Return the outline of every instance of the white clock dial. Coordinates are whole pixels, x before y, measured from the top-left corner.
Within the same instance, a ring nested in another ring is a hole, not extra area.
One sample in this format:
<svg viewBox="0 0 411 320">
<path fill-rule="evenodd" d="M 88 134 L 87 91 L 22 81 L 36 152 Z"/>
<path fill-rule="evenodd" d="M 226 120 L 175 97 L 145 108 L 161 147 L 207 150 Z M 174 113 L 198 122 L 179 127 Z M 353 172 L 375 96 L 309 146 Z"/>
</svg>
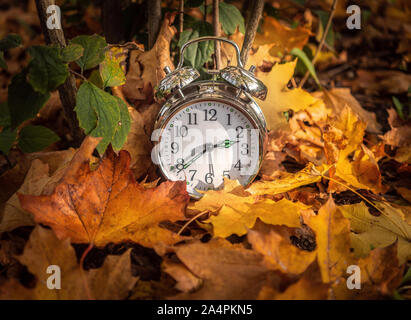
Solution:
<svg viewBox="0 0 411 320">
<path fill-rule="evenodd" d="M 242 185 L 247 185 L 257 172 L 259 165 L 259 130 L 246 114 L 233 105 L 221 101 L 205 100 L 187 104 L 176 111 L 164 125 L 160 140 L 159 156 L 160 166 L 167 178 L 171 180 L 185 180 L 187 184 L 187 190 L 191 195 L 200 196 L 197 190 L 220 189 L 223 185 L 224 177 L 231 179 L 237 179 Z"/>
</svg>

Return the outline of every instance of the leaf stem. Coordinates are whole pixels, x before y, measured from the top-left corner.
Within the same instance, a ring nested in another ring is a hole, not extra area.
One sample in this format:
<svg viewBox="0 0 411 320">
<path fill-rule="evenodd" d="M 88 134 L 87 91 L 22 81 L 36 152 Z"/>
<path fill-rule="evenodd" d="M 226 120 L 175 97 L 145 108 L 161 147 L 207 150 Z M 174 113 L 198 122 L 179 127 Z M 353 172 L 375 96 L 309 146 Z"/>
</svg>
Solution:
<svg viewBox="0 0 411 320">
<path fill-rule="evenodd" d="M 83 285 L 86 291 L 87 296 L 89 300 L 94 300 L 92 296 L 84 271 L 84 261 L 87 255 L 92 249 L 94 246 L 93 242 L 92 244 L 91 242 L 89 245 L 83 253 L 80 259 L 80 271 L 83 283 Z"/>
<path fill-rule="evenodd" d="M 333 0 L 333 1 L 330 14 L 323 34 L 316 52 L 314 56 L 312 61 L 312 65 L 314 66 L 325 43 L 326 38 L 328 34 L 333 18 L 335 13 L 338 0 Z M 309 74 L 310 74 L 308 70 L 307 70 L 303 78 L 300 82 L 299 84 L 299 88 L 301 88 L 305 83 L 308 78 Z"/>
<path fill-rule="evenodd" d="M 70 73 L 71 73 L 79 77 L 85 81 L 88 81 L 86 77 L 82 74 L 79 73 L 69 68 Z"/>
<path fill-rule="evenodd" d="M 204 211 L 198 214 L 191 219 L 183 225 L 183 227 L 178 231 L 177 235 L 181 235 L 181 233 L 185 230 L 187 226 L 193 222 L 195 220 L 206 213 L 210 212 L 207 210 L 205 211 Z"/>
</svg>

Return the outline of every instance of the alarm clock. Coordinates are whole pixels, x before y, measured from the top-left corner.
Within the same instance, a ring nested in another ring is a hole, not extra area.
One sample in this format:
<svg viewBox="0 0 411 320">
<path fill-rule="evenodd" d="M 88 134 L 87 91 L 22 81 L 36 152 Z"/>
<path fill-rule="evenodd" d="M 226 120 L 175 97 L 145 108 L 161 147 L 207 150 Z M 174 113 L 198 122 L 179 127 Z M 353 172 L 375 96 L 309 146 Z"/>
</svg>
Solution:
<svg viewBox="0 0 411 320">
<path fill-rule="evenodd" d="M 240 51 L 236 43 L 224 38 L 208 36 L 190 40 L 181 47 L 179 63 L 173 72 L 168 66 L 164 69 L 166 76 L 161 81 L 156 89 L 156 98 L 167 98 L 159 113 L 155 124 L 153 140 L 157 141 L 152 154 L 166 180 L 186 180 L 188 194 L 195 198 L 200 198 L 206 190 L 216 190 L 223 187 L 225 178 L 238 181 L 241 185 L 246 186 L 254 180 L 260 168 L 264 153 L 267 134 L 264 114 L 252 96 L 264 100 L 267 94 L 267 87 L 254 76 L 255 67 L 245 70 L 240 59 Z M 213 76 L 213 80 L 196 81 L 200 76 L 199 70 L 184 65 L 184 53 L 187 47 L 202 41 L 220 41 L 228 43 L 234 47 L 237 55 L 237 66 L 228 66 L 220 70 L 204 70 Z"/>
</svg>

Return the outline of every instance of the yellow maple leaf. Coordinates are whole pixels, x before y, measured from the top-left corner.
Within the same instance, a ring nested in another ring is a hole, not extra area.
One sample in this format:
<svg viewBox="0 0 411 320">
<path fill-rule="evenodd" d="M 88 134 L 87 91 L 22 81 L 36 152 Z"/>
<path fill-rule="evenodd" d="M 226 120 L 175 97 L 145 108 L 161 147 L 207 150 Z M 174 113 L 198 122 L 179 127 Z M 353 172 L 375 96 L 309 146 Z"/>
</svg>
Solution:
<svg viewBox="0 0 411 320">
<path fill-rule="evenodd" d="M 284 225 L 290 227 L 300 227 L 300 212 L 309 208 L 310 207 L 298 202 L 295 203 L 284 198 L 277 202 L 269 199 L 264 199 L 252 205 L 248 206 L 247 210 L 238 210 L 236 205 L 232 206 L 228 205 L 223 206 L 217 215 L 210 217 L 206 222 L 212 223 L 214 236 L 223 238 L 235 234 L 239 236 L 246 234 L 248 230 L 253 227 L 257 219 L 258 218 L 265 223 L 275 225 Z"/>
<path fill-rule="evenodd" d="M 318 264 L 320 268 L 323 282 L 328 283 L 334 281 L 346 273 L 346 269 L 350 265 L 353 258 L 350 249 L 350 223 L 348 219 L 343 216 L 336 206 L 331 196 L 329 199 L 320 209 L 317 216 L 310 216 L 303 220 L 316 234 L 317 247 L 316 251 Z"/>
<path fill-rule="evenodd" d="M 286 119 L 283 113 L 291 109 L 295 111 L 303 110 L 315 104 L 318 100 L 309 93 L 300 88 L 292 89 L 288 89 L 287 85 L 293 75 L 298 60 L 296 60 L 282 64 L 278 64 L 274 65 L 270 72 L 256 72 L 256 76 L 267 86 L 268 90 L 266 101 L 259 100 L 258 102 L 266 118 L 268 130 L 273 130 L 286 125 Z"/>
<path fill-rule="evenodd" d="M 304 169 L 296 173 L 288 173 L 284 174 L 281 178 L 271 181 L 258 181 L 252 184 L 247 190 L 249 192 L 254 195 L 273 195 L 281 193 L 306 185 L 320 181 L 323 174 L 328 170 L 330 166 L 324 165 L 316 167 L 310 162 Z"/>
<path fill-rule="evenodd" d="M 394 242 L 398 240 L 398 257 L 401 264 L 411 258 L 411 226 L 407 223 L 406 218 L 401 210 L 386 203 L 374 203 L 383 213 L 376 217 L 370 213 L 368 207 L 362 202 L 356 204 L 340 206 L 340 210 L 345 217 L 350 219 L 351 223 L 351 228 L 353 232 L 350 236 L 354 252 L 358 257 L 365 257 L 370 252 L 372 248 L 383 247 L 390 245 Z"/>
</svg>

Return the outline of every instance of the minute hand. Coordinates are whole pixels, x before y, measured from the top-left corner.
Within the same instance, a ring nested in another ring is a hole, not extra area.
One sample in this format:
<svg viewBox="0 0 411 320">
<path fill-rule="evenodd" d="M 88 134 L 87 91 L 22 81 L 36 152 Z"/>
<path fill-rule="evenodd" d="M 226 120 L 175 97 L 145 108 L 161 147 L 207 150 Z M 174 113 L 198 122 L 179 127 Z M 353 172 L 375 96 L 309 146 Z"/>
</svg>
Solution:
<svg viewBox="0 0 411 320">
<path fill-rule="evenodd" d="M 199 153 L 192 158 L 186 163 L 184 164 L 183 169 L 187 169 L 191 164 L 202 156 L 206 151 L 204 150 L 200 153 Z"/>
</svg>

